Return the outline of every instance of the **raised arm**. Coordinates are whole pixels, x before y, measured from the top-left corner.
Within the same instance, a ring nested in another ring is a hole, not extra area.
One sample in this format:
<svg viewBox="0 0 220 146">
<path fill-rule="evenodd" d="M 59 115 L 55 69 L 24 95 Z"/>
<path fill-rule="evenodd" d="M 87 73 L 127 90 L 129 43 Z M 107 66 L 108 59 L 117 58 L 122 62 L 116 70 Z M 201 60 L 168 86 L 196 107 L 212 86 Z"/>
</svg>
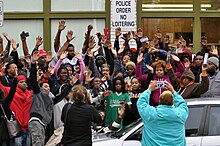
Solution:
<svg viewBox="0 0 220 146">
<path fill-rule="evenodd" d="M 27 44 L 26 40 L 27 36 L 26 36 L 24 31 L 20 34 L 20 38 L 22 42 L 22 47 L 24 55 L 25 56 L 29 55 Z"/>
<path fill-rule="evenodd" d="M 54 74 L 57 78 L 57 74 L 58 70 L 60 67 L 62 63 L 62 60 L 66 58 L 68 53 L 69 52 L 66 51 L 62 52 L 62 53 L 54 68 Z"/>
<path fill-rule="evenodd" d="M 183 97 L 176 92 L 173 88 L 172 85 L 167 82 L 166 81 L 165 86 L 166 88 L 173 93 L 174 99 L 174 107 L 175 107 L 177 112 L 178 112 L 179 117 L 181 118 L 182 122 L 185 122 L 188 116 L 188 110 L 187 103 L 183 98 Z"/>
<path fill-rule="evenodd" d="M 57 55 L 58 59 L 62 53 L 63 52 L 67 50 L 69 43 L 70 45 L 70 41 L 71 41 L 76 37 L 73 37 L 73 31 L 69 30 L 71 31 L 68 31 L 66 37 L 66 41 L 59 51 L 58 51 Z"/>
<path fill-rule="evenodd" d="M 10 105 L 12 101 L 16 91 L 17 83 L 17 78 L 16 76 L 12 82 L 11 89 L 10 87 L 9 93 L 5 99 L 3 100 L 2 105 L 6 113 L 7 116 L 7 112 L 11 111 L 10 110 Z"/>
<path fill-rule="evenodd" d="M 35 48 L 34 49 L 38 50 L 40 46 L 41 46 L 43 42 L 43 38 L 41 36 L 37 36 L 36 39 Z"/>
<path fill-rule="evenodd" d="M 10 51 L 11 39 L 8 34 L 4 32 L 3 35 L 6 39 L 7 40 L 7 44 L 5 50 L 9 51 L 8 52 L 6 56 L 5 57 L 7 58 Z"/>
<path fill-rule="evenodd" d="M 144 121 L 145 122 L 147 122 L 152 119 L 156 118 L 156 109 L 152 106 L 149 105 L 150 101 L 150 96 L 151 92 L 155 90 L 156 88 L 156 81 L 151 81 L 151 82 L 147 90 L 142 93 L 139 98 L 137 102 L 137 105 L 138 111 L 141 117 Z"/>
<path fill-rule="evenodd" d="M 18 65 L 18 57 L 19 59 L 17 49 L 18 48 L 18 44 L 12 39 L 11 41 L 13 50 L 12 51 L 10 54 L 10 57 L 11 55 L 13 59 L 15 64 Z"/>
<path fill-rule="evenodd" d="M 58 52 L 60 45 L 60 37 L 61 33 L 65 28 L 66 27 L 65 22 L 63 19 L 62 21 L 60 21 L 58 26 L 58 30 L 55 37 L 54 42 L 54 48 L 55 52 Z"/>
<path fill-rule="evenodd" d="M 82 84 L 84 79 L 85 65 L 81 55 L 79 54 L 81 53 L 78 53 L 74 56 L 79 60 L 80 68 L 79 80 Z"/>
<path fill-rule="evenodd" d="M 35 51 L 32 56 L 32 59 L 30 73 L 30 81 L 33 91 L 35 94 L 39 94 L 40 92 L 40 88 L 38 84 L 37 75 L 36 63 L 39 58 L 39 52 L 37 51 Z"/>
<path fill-rule="evenodd" d="M 3 40 L 1 36 L 0 37 L 0 53 L 4 52 L 3 51 Z"/>
</svg>

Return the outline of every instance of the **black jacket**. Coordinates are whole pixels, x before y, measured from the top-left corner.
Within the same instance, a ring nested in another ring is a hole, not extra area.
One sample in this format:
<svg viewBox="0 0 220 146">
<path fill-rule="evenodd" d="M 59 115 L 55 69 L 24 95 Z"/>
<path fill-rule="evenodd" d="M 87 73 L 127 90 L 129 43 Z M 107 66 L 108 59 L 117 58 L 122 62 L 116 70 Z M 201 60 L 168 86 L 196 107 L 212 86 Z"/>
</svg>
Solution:
<svg viewBox="0 0 220 146">
<path fill-rule="evenodd" d="M 96 109 L 91 105 L 84 103 L 75 103 L 77 102 L 73 103 L 69 110 L 67 114 L 66 121 L 66 122 L 63 121 L 65 121 L 66 112 L 67 108 L 70 103 L 65 105 L 62 111 L 62 115 L 61 118 L 62 122 L 64 122 L 64 130 L 62 141 L 62 144 L 65 146 L 92 146 L 92 139 L 91 126 L 92 122 L 96 123 L 100 123 L 101 121 L 101 117 Z"/>
</svg>

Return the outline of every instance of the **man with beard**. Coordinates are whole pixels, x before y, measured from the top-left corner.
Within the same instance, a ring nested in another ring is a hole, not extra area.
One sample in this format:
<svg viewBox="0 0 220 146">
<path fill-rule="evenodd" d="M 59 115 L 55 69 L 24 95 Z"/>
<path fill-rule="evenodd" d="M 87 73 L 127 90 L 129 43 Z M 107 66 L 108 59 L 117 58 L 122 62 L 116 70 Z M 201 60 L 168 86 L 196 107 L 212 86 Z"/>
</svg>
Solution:
<svg viewBox="0 0 220 146">
<path fill-rule="evenodd" d="M 210 57 L 209 59 L 208 57 L 207 66 L 207 72 L 209 76 L 209 88 L 207 92 L 201 95 L 201 97 L 220 97 L 220 89 L 219 91 L 220 85 L 220 73 L 218 67 L 219 69 L 219 59 L 215 57 Z"/>
<path fill-rule="evenodd" d="M 193 73 L 195 77 L 195 83 L 199 83 L 201 81 L 200 76 L 200 75 L 202 72 L 202 66 L 204 58 L 204 54 L 202 52 L 198 52 L 196 55 L 194 61 L 195 59 L 195 62 L 190 68 Z"/>
</svg>

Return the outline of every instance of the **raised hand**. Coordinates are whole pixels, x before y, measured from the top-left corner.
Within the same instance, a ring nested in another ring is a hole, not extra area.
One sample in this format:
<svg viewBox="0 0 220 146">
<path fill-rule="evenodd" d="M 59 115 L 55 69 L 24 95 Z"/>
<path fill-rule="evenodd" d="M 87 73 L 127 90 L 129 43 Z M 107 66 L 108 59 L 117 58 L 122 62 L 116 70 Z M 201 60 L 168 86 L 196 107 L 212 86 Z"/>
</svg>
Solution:
<svg viewBox="0 0 220 146">
<path fill-rule="evenodd" d="M 94 77 L 91 78 L 92 72 L 88 67 L 86 67 L 84 75 L 85 77 L 85 82 L 89 83 L 89 82 L 93 80 Z"/>
<path fill-rule="evenodd" d="M 89 29 L 87 30 L 91 32 L 93 28 L 94 27 L 90 24 L 90 26 L 89 24 L 87 28 Z"/>
<path fill-rule="evenodd" d="M 153 67 L 147 64 L 146 65 L 146 66 L 151 73 L 154 73 L 154 71 Z"/>
<path fill-rule="evenodd" d="M 13 51 L 17 51 L 18 45 L 15 41 L 16 40 L 12 39 L 11 40 Z"/>
<path fill-rule="evenodd" d="M 75 85 L 79 78 L 79 75 L 77 74 L 74 76 L 73 74 L 71 80 L 70 79 L 70 83 L 72 86 Z"/>
<path fill-rule="evenodd" d="M 119 37 L 121 34 L 121 28 L 119 27 L 115 29 L 115 33 L 116 37 Z"/>
<path fill-rule="evenodd" d="M 122 118 L 125 112 L 125 103 L 124 105 L 123 103 L 121 108 L 118 108 L 118 114 L 119 118 Z"/>
<path fill-rule="evenodd" d="M 49 63 L 52 59 L 53 58 L 52 53 L 51 51 L 48 51 L 46 57 L 46 62 Z"/>
<path fill-rule="evenodd" d="M 172 55 L 172 59 L 177 62 L 181 61 L 180 60 L 178 56 L 174 55 Z"/>
<path fill-rule="evenodd" d="M 84 60 L 83 59 L 80 53 L 79 52 L 75 52 L 75 57 L 80 61 Z"/>
<path fill-rule="evenodd" d="M 121 46 L 118 52 L 118 54 L 122 54 L 124 52 L 125 46 Z"/>
<path fill-rule="evenodd" d="M 111 47 L 111 44 L 110 40 L 104 39 L 104 47 Z"/>
<path fill-rule="evenodd" d="M 173 87 L 170 83 L 166 82 L 165 83 L 165 88 L 173 93 L 175 92 L 174 88 Z"/>
<path fill-rule="evenodd" d="M 103 94 L 104 97 L 110 96 L 112 93 L 112 91 L 108 90 L 106 91 L 104 91 Z"/>
<path fill-rule="evenodd" d="M 63 51 L 60 56 L 61 61 L 62 60 L 66 58 L 68 54 L 68 52 L 67 51 Z"/>
<path fill-rule="evenodd" d="M 63 20 L 59 22 L 58 29 L 60 31 L 64 30 L 66 26 L 65 23 L 65 21 Z"/>
<path fill-rule="evenodd" d="M 117 56 L 117 52 L 115 48 L 113 47 L 111 47 L 111 52 L 115 55 L 113 56 Z"/>
<path fill-rule="evenodd" d="M 34 65 L 39 58 L 39 51 L 37 50 L 33 52 L 32 59 L 32 63 L 34 63 Z"/>
<path fill-rule="evenodd" d="M 26 55 L 25 58 L 26 61 L 28 65 L 29 63 L 30 65 L 31 57 L 30 55 Z"/>
<path fill-rule="evenodd" d="M 4 32 L 3 35 L 7 40 L 7 41 L 11 42 L 11 39 L 8 34 Z"/>
<path fill-rule="evenodd" d="M 90 36 L 89 40 L 89 44 L 88 45 L 90 49 L 94 48 L 96 44 L 95 43 L 95 38 L 94 40 L 95 37 L 94 36 Z"/>
<path fill-rule="evenodd" d="M 137 63 L 141 63 L 143 59 L 143 53 L 140 53 L 137 58 Z"/>
<path fill-rule="evenodd" d="M 50 74 L 51 75 L 55 74 L 54 73 L 54 68 L 51 64 L 48 69 L 48 71 Z"/>
<path fill-rule="evenodd" d="M 41 36 L 37 36 L 36 39 L 36 45 L 37 47 L 41 46 L 43 42 L 43 38 Z"/>
<path fill-rule="evenodd" d="M 211 47 L 210 53 L 217 56 L 219 55 L 218 52 L 217 47 L 213 45 Z"/>
<path fill-rule="evenodd" d="M 152 80 L 149 85 L 148 88 L 148 90 L 153 91 L 157 89 L 157 85 L 156 87 L 157 81 L 153 80 Z"/>
<path fill-rule="evenodd" d="M 73 37 L 73 30 L 72 32 L 71 30 L 67 32 L 66 38 L 68 42 L 72 41 L 75 37 Z"/>
<path fill-rule="evenodd" d="M 92 49 L 90 50 L 94 53 L 99 50 L 100 46 L 96 46 Z"/>
<path fill-rule="evenodd" d="M 94 55 L 94 53 L 90 50 L 92 49 L 88 48 L 87 53 L 88 56 L 92 58 Z"/>
<path fill-rule="evenodd" d="M 169 65 L 171 64 L 170 61 L 170 55 L 171 57 L 170 53 L 171 55 L 171 51 L 168 51 L 166 61 L 168 66 Z"/>
</svg>

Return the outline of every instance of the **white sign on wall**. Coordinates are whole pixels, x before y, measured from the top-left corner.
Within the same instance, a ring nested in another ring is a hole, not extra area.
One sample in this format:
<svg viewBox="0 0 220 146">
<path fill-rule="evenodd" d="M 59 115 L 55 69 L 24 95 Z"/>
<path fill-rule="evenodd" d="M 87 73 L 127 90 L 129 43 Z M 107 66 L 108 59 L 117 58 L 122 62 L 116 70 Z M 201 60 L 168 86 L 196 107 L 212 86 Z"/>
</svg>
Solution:
<svg viewBox="0 0 220 146">
<path fill-rule="evenodd" d="M 0 28 L 3 24 L 3 1 L 0 1 Z"/>
<path fill-rule="evenodd" d="M 137 30 L 136 19 L 136 13 L 137 15 L 136 8 L 136 1 L 138 0 L 111 0 L 111 41 L 113 45 L 115 38 L 115 29 L 118 27 L 120 27 L 122 31 L 122 35 L 124 33 L 126 33 L 129 31 L 135 31 Z M 131 48 L 135 48 L 136 42 L 133 40 L 132 39 L 129 43 Z M 123 43 L 123 41 L 121 38 L 120 41 L 120 45 L 124 44 Z"/>
</svg>

